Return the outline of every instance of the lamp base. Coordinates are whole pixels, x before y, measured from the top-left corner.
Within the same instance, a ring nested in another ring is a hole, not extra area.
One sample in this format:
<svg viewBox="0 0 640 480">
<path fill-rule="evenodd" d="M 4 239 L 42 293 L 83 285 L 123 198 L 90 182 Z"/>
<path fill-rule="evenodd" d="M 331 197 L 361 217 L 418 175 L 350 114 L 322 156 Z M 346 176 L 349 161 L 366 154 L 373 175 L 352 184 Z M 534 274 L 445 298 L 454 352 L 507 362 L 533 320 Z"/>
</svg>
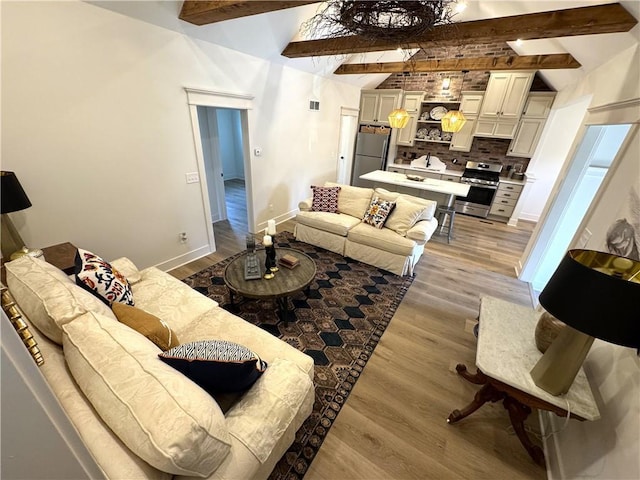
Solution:
<svg viewBox="0 0 640 480">
<path fill-rule="evenodd" d="M 567 325 L 560 333 L 530 372 L 532 378 L 538 387 L 553 395 L 560 395 L 566 393 L 570 388 L 595 338 L 585 334 Z"/>
</svg>

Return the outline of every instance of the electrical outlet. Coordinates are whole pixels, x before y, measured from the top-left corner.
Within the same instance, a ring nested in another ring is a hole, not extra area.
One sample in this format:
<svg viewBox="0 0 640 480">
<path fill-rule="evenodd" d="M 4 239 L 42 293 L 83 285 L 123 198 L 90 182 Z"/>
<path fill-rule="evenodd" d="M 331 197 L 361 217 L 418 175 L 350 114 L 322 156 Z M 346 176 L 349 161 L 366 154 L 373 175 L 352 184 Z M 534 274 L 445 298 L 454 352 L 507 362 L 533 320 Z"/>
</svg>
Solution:
<svg viewBox="0 0 640 480">
<path fill-rule="evenodd" d="M 255 157 L 256 155 L 257 157 L 262 155 L 262 149 L 259 147 L 256 147 L 254 150 Z"/>
<path fill-rule="evenodd" d="M 186 243 L 188 238 L 186 232 L 180 232 L 179 235 L 179 239 L 181 243 Z"/>
<path fill-rule="evenodd" d="M 191 172 L 185 174 L 186 179 L 186 183 L 189 184 L 194 183 L 198 183 L 199 181 L 199 176 L 198 172 Z"/>
</svg>

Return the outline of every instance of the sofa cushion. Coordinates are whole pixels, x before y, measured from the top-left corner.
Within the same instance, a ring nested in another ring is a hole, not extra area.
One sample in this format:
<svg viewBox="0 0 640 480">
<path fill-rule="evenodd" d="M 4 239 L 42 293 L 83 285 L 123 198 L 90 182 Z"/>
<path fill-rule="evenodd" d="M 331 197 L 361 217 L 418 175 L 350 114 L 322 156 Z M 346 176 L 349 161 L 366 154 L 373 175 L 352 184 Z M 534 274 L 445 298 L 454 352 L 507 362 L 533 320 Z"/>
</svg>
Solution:
<svg viewBox="0 0 640 480">
<path fill-rule="evenodd" d="M 362 219 L 370 203 L 373 193 L 373 189 L 346 185 L 329 182 L 325 182 L 325 186 L 330 187 L 341 186 L 338 196 L 338 212 L 353 216 L 360 220 Z"/>
<path fill-rule="evenodd" d="M 431 211 L 436 202 L 406 195 L 399 195 L 396 200 L 396 206 L 389 216 L 385 224 L 386 227 L 393 230 L 400 235 L 405 236 L 408 230 L 419 220 L 433 217 Z"/>
<path fill-rule="evenodd" d="M 322 212 L 308 212 L 304 211 L 297 214 L 296 221 L 301 224 L 338 235 L 342 236 L 346 236 L 349 230 L 361 222 L 361 217 L 354 217 L 346 214 Z"/>
<path fill-rule="evenodd" d="M 157 317 L 138 308 L 117 302 L 113 302 L 112 309 L 117 319 L 122 323 L 128 326 L 143 335 L 164 351 L 179 345 L 178 337 L 165 322 Z"/>
<path fill-rule="evenodd" d="M 132 285 L 133 294 L 136 300 L 137 307 L 160 318 L 164 321 L 184 340 L 180 334 L 180 330 L 208 310 L 217 307 L 218 303 L 200 293 L 183 282 L 155 267 L 150 267 L 141 271 L 141 280 Z"/>
<path fill-rule="evenodd" d="M 267 364 L 248 348 L 233 342 L 222 340 L 201 340 L 180 345 L 158 355 L 160 359 L 185 375 L 210 393 L 224 393 L 245 391 L 251 387 L 267 368 Z"/>
<path fill-rule="evenodd" d="M 408 238 L 399 236 L 396 232 L 388 228 L 378 229 L 365 223 L 361 223 L 349 231 L 348 240 L 352 242 L 373 247 L 392 253 L 400 255 L 412 255 L 416 242 Z"/>
<path fill-rule="evenodd" d="M 383 188 L 378 187 L 374 189 L 374 194 L 376 195 L 384 200 L 395 202 L 399 195 L 402 195 L 398 192 L 394 192 L 387 190 Z"/>
<path fill-rule="evenodd" d="M 75 260 L 75 268 L 76 284 L 93 294 L 104 302 L 109 306 L 114 302 L 119 302 L 134 306 L 134 302 L 130 285 L 128 281 L 117 269 L 97 255 L 84 249 L 77 249 Z"/>
<path fill-rule="evenodd" d="M 380 229 L 382 228 L 389 215 L 395 206 L 395 202 L 384 200 L 375 195 L 374 196 L 363 218 L 363 222 Z"/>
<path fill-rule="evenodd" d="M 178 475 L 209 476 L 220 464 L 229 452 L 231 444 L 223 413 L 211 396 L 182 374 L 164 363 L 157 357 L 159 350 L 154 344 L 125 325 L 94 313 L 87 313 L 64 326 L 63 346 L 65 357 L 72 375 L 101 418 L 135 454 L 159 470 Z"/>
<path fill-rule="evenodd" d="M 338 209 L 338 194 L 340 190 L 340 187 L 325 187 L 311 186 L 313 194 L 311 211 L 315 211 L 336 213 Z"/>
<path fill-rule="evenodd" d="M 141 273 L 133 262 L 129 259 L 125 257 L 120 257 L 120 258 L 110 261 L 110 264 L 122 274 L 128 281 L 131 286 L 141 280 Z"/>
<path fill-rule="evenodd" d="M 65 273 L 42 259 L 26 255 L 5 264 L 7 275 L 7 285 L 14 299 L 20 308 L 37 329 L 54 342 L 62 345 L 62 325 L 72 321 L 86 312 L 93 311 L 116 321 L 115 317 L 110 308 L 91 294 L 76 285 Z"/>
</svg>

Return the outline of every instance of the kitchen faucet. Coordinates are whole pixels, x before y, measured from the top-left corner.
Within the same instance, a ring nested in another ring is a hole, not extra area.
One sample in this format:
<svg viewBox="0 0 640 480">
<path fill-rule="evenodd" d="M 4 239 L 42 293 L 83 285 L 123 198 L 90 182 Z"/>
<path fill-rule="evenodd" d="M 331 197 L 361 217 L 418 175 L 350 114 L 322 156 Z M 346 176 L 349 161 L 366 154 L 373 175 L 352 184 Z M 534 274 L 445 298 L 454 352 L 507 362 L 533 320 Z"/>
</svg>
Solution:
<svg viewBox="0 0 640 480">
<path fill-rule="evenodd" d="M 430 161 L 430 157 L 431 157 L 430 153 L 427 154 L 426 163 L 426 168 L 430 167 L 431 162 Z"/>
</svg>

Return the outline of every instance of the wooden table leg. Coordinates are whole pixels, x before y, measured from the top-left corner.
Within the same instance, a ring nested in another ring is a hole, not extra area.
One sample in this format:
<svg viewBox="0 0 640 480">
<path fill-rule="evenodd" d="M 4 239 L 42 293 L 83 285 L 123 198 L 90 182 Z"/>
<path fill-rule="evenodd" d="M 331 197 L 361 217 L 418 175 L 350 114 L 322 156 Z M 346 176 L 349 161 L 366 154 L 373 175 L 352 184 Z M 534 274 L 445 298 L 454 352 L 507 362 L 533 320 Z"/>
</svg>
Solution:
<svg viewBox="0 0 640 480">
<path fill-rule="evenodd" d="M 474 412 L 487 402 L 495 402 L 501 400 L 505 397 L 504 393 L 497 390 L 490 384 L 485 384 L 475 395 L 473 401 L 461 410 L 453 410 L 447 419 L 447 423 L 456 423 Z"/>
<path fill-rule="evenodd" d="M 284 321 L 285 328 L 289 327 L 288 326 L 288 322 L 289 316 L 293 309 L 289 309 L 289 298 L 285 296 L 281 297 L 276 298 L 280 319 Z"/>
<path fill-rule="evenodd" d="M 521 443 L 535 462 L 539 465 L 545 467 L 545 458 L 542 449 L 538 446 L 532 443 L 524 427 L 524 421 L 527 419 L 531 412 L 530 408 L 512 397 L 506 396 L 503 403 L 504 407 L 508 411 L 513 428 Z"/>
</svg>

